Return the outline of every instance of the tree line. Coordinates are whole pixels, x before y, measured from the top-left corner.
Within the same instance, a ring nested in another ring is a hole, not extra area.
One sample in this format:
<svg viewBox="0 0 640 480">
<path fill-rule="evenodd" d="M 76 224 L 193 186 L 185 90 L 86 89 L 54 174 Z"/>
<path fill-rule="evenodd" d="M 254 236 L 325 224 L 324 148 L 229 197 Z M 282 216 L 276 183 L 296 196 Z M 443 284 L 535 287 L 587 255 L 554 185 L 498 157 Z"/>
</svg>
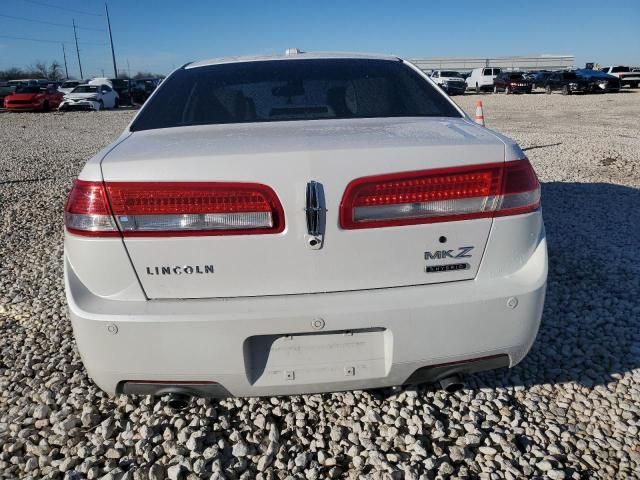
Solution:
<svg viewBox="0 0 640 480">
<path fill-rule="evenodd" d="M 5 81 L 17 79 L 36 78 L 44 78 L 56 82 L 60 82 L 67 79 L 63 65 L 56 61 L 48 62 L 39 61 L 32 65 L 22 68 L 13 67 L 4 70 L 0 70 L 0 81 Z M 164 77 L 164 75 L 157 74 L 150 72 L 139 71 L 134 76 L 129 76 L 127 72 L 121 71 L 118 74 L 118 78 L 127 79 L 135 79 L 153 77 Z M 69 79 L 76 79 L 70 75 Z"/>
</svg>

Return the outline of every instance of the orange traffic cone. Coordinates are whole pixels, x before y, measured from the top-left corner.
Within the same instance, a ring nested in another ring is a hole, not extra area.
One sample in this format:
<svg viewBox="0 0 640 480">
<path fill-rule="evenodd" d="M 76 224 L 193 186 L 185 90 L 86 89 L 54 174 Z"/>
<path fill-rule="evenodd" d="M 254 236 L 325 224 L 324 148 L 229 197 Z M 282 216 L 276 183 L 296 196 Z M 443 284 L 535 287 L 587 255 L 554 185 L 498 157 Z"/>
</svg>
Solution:
<svg viewBox="0 0 640 480">
<path fill-rule="evenodd" d="M 475 122 L 485 127 L 485 123 L 483 111 L 483 104 L 481 100 L 477 100 L 479 101 L 476 101 L 476 105 Z"/>
</svg>

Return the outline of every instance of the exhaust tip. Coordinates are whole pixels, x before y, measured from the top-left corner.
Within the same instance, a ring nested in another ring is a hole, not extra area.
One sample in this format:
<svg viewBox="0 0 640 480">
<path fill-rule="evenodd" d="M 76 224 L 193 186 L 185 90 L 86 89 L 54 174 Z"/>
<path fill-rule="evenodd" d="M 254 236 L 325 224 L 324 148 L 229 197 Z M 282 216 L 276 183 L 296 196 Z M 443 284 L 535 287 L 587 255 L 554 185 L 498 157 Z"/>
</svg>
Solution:
<svg viewBox="0 0 640 480">
<path fill-rule="evenodd" d="M 190 396 L 183 394 L 170 394 L 168 399 L 167 404 L 169 408 L 175 411 L 181 411 L 185 410 L 189 407 L 190 403 Z"/>
<path fill-rule="evenodd" d="M 454 393 L 464 388 L 465 384 L 461 377 L 457 375 L 451 375 L 440 380 L 439 383 L 442 389 L 449 393 Z"/>
</svg>

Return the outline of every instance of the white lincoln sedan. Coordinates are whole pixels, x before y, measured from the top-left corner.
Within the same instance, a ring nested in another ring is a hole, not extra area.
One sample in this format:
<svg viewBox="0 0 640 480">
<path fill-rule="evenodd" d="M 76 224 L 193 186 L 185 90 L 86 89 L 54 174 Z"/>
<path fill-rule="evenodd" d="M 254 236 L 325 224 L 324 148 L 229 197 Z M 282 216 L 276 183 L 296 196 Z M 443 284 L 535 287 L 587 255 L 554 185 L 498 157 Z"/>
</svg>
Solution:
<svg viewBox="0 0 640 480">
<path fill-rule="evenodd" d="M 528 352 L 536 336 L 544 303 L 547 272 L 547 250 L 540 204 L 540 185 L 530 163 L 514 141 L 473 123 L 425 74 L 401 58 L 381 56 L 293 53 L 284 56 L 231 58 L 191 63 L 176 70 L 161 84 L 120 137 L 87 162 L 69 195 L 65 210 L 65 289 L 76 341 L 88 374 L 107 393 L 207 396 L 247 396 L 296 394 L 438 382 L 450 391 L 460 386 L 462 374 L 518 364 Z"/>
</svg>

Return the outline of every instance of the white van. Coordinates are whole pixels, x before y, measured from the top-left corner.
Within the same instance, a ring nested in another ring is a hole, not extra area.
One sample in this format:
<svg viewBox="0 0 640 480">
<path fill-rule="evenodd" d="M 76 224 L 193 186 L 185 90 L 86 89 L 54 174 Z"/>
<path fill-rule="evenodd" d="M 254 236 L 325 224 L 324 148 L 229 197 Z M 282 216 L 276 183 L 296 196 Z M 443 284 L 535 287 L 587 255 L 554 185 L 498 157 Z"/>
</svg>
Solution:
<svg viewBox="0 0 640 480">
<path fill-rule="evenodd" d="M 493 90 L 494 79 L 501 73 L 501 68 L 491 67 L 483 67 L 472 70 L 471 75 L 466 79 L 467 89 L 474 89 L 478 93 L 482 90 Z"/>
</svg>

